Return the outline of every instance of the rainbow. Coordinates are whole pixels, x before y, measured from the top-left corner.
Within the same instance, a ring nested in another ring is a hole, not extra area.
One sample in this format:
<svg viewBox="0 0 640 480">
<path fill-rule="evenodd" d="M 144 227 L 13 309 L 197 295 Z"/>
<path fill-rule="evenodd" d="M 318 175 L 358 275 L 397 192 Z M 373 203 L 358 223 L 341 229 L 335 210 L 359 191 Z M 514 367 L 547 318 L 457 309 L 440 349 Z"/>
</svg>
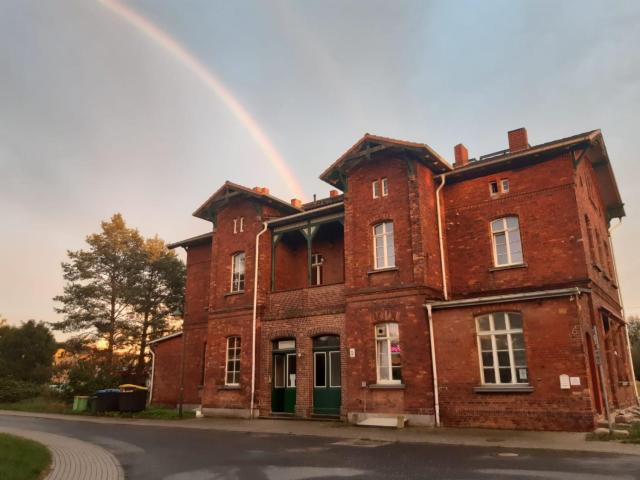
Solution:
<svg viewBox="0 0 640 480">
<path fill-rule="evenodd" d="M 209 87 L 246 129 L 270 162 L 283 179 L 293 195 L 301 200 L 304 196 L 303 191 L 299 183 L 281 155 L 263 130 L 252 116 L 224 84 L 203 64 L 173 38 L 140 14 L 116 0 L 100 0 L 100 3 L 112 12 L 125 20 L 147 36 L 175 57 Z"/>
</svg>

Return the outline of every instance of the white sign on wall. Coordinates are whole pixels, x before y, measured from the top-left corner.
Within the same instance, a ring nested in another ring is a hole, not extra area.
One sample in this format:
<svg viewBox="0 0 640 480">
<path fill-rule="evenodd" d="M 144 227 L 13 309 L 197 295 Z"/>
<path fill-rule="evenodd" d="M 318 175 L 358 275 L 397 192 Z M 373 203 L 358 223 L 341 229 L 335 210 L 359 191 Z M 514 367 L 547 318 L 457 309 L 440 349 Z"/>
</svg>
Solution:
<svg viewBox="0 0 640 480">
<path fill-rule="evenodd" d="M 567 374 L 563 374 L 559 376 L 560 384 L 560 388 L 563 389 L 570 389 L 571 384 L 570 383 L 570 378 Z"/>
<path fill-rule="evenodd" d="M 349 350 L 349 354 L 350 358 L 355 358 L 356 354 L 355 348 L 350 348 Z"/>
<path fill-rule="evenodd" d="M 580 377 L 570 377 L 570 385 L 573 386 L 580 386 L 581 384 L 581 382 Z"/>
</svg>

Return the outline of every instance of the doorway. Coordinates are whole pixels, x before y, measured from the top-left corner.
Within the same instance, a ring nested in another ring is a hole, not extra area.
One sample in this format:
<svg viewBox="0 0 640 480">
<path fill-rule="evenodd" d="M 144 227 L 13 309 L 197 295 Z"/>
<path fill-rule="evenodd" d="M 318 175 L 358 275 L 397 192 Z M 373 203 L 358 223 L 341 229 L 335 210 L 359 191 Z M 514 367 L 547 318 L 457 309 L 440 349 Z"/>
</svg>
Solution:
<svg viewBox="0 0 640 480">
<path fill-rule="evenodd" d="M 272 366 L 273 370 L 272 397 L 272 412 L 277 413 L 287 413 L 291 414 L 295 413 L 296 395 L 296 359 L 295 340 L 278 340 L 274 342 L 273 349 L 273 362 Z"/>
<path fill-rule="evenodd" d="M 340 340 L 339 336 L 326 335 L 313 338 L 314 379 L 313 398 L 313 413 L 317 415 L 322 415 L 339 416 L 341 404 L 341 370 L 340 347 Z"/>
</svg>

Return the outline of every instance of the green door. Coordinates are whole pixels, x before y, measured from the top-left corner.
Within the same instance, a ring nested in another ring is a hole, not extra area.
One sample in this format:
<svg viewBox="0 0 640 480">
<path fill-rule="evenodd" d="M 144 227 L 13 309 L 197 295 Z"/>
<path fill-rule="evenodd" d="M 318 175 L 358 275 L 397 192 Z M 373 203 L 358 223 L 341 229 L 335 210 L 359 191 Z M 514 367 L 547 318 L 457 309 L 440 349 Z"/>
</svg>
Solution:
<svg viewBox="0 0 640 480">
<path fill-rule="evenodd" d="M 295 413 L 296 395 L 296 355 L 295 350 L 291 351 L 274 350 L 273 357 L 273 373 L 272 396 L 272 412 L 277 413 Z M 284 347 L 284 341 L 274 343 L 274 347 L 278 347 L 280 342 Z"/>
<path fill-rule="evenodd" d="M 323 336 L 314 338 L 314 379 L 313 408 L 314 414 L 335 416 L 340 415 L 341 397 L 341 369 L 339 337 L 335 336 Z"/>
</svg>

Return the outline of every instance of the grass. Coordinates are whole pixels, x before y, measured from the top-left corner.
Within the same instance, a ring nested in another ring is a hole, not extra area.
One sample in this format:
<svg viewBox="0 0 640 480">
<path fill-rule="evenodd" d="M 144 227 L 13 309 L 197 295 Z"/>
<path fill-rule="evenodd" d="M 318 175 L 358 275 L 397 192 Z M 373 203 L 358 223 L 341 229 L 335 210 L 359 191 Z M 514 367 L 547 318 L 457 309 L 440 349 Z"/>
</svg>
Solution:
<svg viewBox="0 0 640 480">
<path fill-rule="evenodd" d="M 42 478 L 45 471 L 47 471 L 51 461 L 51 455 L 49 451 L 45 446 L 33 441 L 5 434 L 0 433 L 0 478 L 4 480 L 34 480 Z"/>
<path fill-rule="evenodd" d="M 65 414 L 74 415 L 101 416 L 117 418 L 132 418 L 149 419 L 176 420 L 180 419 L 177 410 L 168 408 L 148 407 L 143 411 L 134 413 L 122 412 L 106 412 L 98 414 L 91 413 L 90 411 L 82 412 L 74 412 L 71 405 L 64 402 L 46 397 L 38 397 L 13 403 L 0 403 L 0 409 L 28 412 Z M 183 411 L 183 418 L 193 418 L 196 414 L 191 411 Z"/>
</svg>

